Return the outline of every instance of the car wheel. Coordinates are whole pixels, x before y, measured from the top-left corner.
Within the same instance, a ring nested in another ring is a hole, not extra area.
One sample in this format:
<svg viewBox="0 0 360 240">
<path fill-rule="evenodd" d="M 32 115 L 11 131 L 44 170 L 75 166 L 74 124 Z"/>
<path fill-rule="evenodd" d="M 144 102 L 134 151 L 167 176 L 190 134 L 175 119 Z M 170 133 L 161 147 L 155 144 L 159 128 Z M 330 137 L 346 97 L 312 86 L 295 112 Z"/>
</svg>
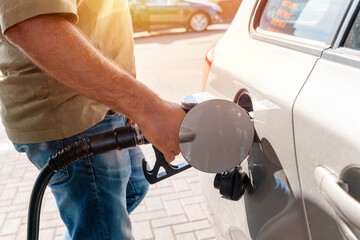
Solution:
<svg viewBox="0 0 360 240">
<path fill-rule="evenodd" d="M 206 30 L 209 24 L 209 20 L 207 15 L 205 13 L 201 12 L 197 12 L 191 17 L 190 22 L 190 29 L 196 32 L 200 32 Z"/>
</svg>

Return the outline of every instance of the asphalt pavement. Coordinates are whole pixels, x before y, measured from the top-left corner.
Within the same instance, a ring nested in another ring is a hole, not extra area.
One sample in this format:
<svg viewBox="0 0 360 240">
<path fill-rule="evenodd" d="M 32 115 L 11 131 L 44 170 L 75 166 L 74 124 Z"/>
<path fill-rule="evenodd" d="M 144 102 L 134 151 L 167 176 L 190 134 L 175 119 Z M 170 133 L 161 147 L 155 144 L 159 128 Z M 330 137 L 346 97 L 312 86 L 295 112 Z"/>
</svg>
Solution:
<svg viewBox="0 0 360 240">
<path fill-rule="evenodd" d="M 215 44 L 225 32 L 230 24 L 219 24 L 209 27 L 208 31 L 199 33 L 195 32 L 186 33 L 183 29 L 178 29 L 170 31 L 166 31 L 159 33 L 143 33 L 135 34 L 135 52 L 137 72 L 137 78 L 156 92 L 162 97 L 169 100 L 180 102 L 182 98 L 190 94 L 201 91 L 201 82 L 205 55 L 211 46 Z"/>
</svg>

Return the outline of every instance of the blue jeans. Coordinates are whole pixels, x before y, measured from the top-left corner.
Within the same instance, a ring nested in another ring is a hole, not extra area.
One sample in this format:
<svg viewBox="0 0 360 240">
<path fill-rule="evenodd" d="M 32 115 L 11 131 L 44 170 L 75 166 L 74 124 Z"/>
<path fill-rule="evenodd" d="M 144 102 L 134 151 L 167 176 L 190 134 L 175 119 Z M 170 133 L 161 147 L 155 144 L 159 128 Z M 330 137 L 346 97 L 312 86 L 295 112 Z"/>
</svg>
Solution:
<svg viewBox="0 0 360 240">
<path fill-rule="evenodd" d="M 50 181 L 49 185 L 54 196 L 62 219 L 66 226 L 70 236 L 74 240 L 133 239 L 131 232 L 131 222 L 128 214 L 139 204 L 145 195 L 149 186 L 143 174 L 141 163 L 144 156 L 139 148 L 120 151 L 116 150 L 78 160 L 55 174 Z M 126 124 L 125 118 L 121 115 L 108 113 L 103 121 L 89 129 L 77 135 L 65 139 L 33 144 L 22 144 L 14 143 L 16 150 L 20 152 L 25 152 L 32 163 L 40 170 L 46 164 L 48 158 L 62 148 L 76 141 L 94 134 L 115 129 Z"/>
</svg>

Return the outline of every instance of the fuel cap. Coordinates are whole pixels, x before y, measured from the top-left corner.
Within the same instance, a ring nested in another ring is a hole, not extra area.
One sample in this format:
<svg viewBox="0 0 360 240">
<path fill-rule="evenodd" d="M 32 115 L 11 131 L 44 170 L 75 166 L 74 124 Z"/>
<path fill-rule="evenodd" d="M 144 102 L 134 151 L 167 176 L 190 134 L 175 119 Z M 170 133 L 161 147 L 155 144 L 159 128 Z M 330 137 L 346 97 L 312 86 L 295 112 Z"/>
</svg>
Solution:
<svg viewBox="0 0 360 240">
<path fill-rule="evenodd" d="M 209 173 L 218 173 L 227 171 L 241 163 L 248 155 L 252 146 L 254 138 L 254 128 L 250 118 L 246 111 L 238 105 L 230 101 L 219 99 L 213 99 L 201 103 L 192 108 L 186 115 L 183 120 L 180 128 L 179 135 L 180 140 L 186 136 L 187 141 L 180 141 L 180 149 L 182 155 L 191 166 L 201 171 Z"/>
</svg>

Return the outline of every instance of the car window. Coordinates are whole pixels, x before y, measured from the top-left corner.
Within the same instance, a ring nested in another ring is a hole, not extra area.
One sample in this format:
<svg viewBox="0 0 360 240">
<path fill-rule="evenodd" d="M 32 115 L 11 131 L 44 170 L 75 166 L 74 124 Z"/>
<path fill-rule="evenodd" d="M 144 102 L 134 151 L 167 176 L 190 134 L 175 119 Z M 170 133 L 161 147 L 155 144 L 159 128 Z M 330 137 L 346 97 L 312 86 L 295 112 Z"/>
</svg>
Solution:
<svg viewBox="0 0 360 240">
<path fill-rule="evenodd" d="M 344 43 L 344 47 L 350 48 L 353 49 L 360 50 L 360 12 L 358 12 L 354 22 L 353 23 L 350 30 L 348 35 Z"/>
<path fill-rule="evenodd" d="M 263 10 L 261 13 L 259 25 L 260 29 L 294 36 L 314 40 L 325 42 L 326 41 L 345 0 L 273 0 L 268 0 L 264 6 Z"/>
</svg>

